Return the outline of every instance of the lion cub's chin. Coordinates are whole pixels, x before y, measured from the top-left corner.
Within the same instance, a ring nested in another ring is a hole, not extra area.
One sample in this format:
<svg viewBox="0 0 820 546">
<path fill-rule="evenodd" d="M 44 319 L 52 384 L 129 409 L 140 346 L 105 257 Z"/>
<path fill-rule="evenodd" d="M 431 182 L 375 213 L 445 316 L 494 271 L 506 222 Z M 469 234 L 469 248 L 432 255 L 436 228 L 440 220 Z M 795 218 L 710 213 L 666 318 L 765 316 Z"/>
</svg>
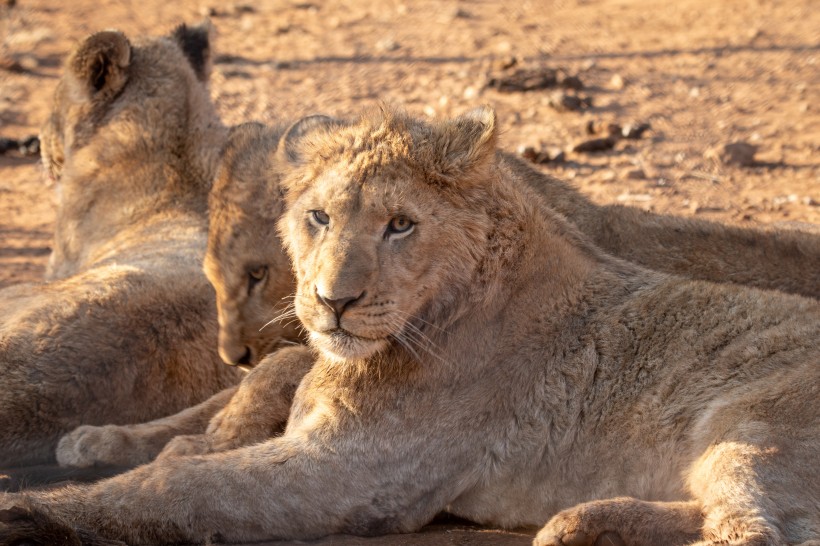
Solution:
<svg viewBox="0 0 820 546">
<path fill-rule="evenodd" d="M 335 331 L 330 333 L 310 332 L 311 345 L 332 360 L 337 361 L 359 360 L 368 358 L 382 350 L 387 346 L 387 340 L 361 338 L 344 332 Z"/>
</svg>

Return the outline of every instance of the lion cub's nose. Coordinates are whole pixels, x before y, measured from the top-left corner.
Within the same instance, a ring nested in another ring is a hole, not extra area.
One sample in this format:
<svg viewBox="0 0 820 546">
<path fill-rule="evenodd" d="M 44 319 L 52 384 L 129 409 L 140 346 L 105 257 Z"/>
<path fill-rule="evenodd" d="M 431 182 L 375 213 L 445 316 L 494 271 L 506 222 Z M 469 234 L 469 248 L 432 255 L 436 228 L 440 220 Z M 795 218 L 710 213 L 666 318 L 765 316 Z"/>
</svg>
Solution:
<svg viewBox="0 0 820 546">
<path fill-rule="evenodd" d="M 344 311 L 356 302 L 363 298 L 365 291 L 356 296 L 339 298 L 332 298 L 322 295 L 317 289 L 316 293 L 318 300 L 333 311 L 338 321 L 341 317 Z"/>
</svg>

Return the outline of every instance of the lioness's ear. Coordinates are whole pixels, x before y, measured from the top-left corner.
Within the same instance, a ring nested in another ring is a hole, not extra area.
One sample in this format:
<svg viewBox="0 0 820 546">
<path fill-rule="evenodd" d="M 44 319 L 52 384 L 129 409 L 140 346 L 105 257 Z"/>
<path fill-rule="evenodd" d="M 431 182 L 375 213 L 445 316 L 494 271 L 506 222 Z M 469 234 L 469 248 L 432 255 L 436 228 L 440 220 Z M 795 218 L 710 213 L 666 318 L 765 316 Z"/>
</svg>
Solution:
<svg viewBox="0 0 820 546">
<path fill-rule="evenodd" d="M 280 140 L 277 152 L 278 161 L 284 164 L 291 164 L 293 165 L 301 163 L 304 152 L 304 142 L 306 136 L 321 130 L 326 130 L 337 125 L 341 124 L 340 120 L 324 115 L 312 115 L 303 118 L 291 125 L 285 132 Z"/>
<path fill-rule="evenodd" d="M 456 177 L 467 174 L 485 164 L 494 156 L 497 137 L 496 115 L 494 110 L 488 106 L 483 106 L 467 112 L 438 126 L 433 140 L 434 152 L 438 157 L 438 164 L 442 174 L 446 177 Z"/>
<path fill-rule="evenodd" d="M 107 100 L 115 96 L 126 85 L 131 57 L 131 46 L 125 35 L 118 31 L 109 30 L 96 33 L 87 38 L 75 51 L 68 60 L 67 69 L 70 77 L 66 79 L 78 95 L 85 98 L 99 100 Z"/>
<path fill-rule="evenodd" d="M 202 23 L 190 27 L 185 24 L 181 24 L 172 32 L 171 37 L 176 40 L 185 55 L 188 59 L 197 76 L 200 81 L 207 81 L 210 75 L 212 66 L 211 47 L 213 26 L 207 18 Z"/>
</svg>

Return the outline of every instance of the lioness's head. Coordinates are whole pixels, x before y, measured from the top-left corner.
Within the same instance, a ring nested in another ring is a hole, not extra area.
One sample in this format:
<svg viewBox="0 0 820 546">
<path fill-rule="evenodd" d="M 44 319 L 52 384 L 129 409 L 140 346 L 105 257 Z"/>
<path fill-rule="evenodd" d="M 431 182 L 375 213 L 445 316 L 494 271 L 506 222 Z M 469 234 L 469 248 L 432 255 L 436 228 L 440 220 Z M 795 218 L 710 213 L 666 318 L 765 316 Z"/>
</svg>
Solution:
<svg viewBox="0 0 820 546">
<path fill-rule="evenodd" d="M 95 153 L 83 158 L 86 163 L 96 160 L 101 168 L 109 167 L 111 162 L 128 152 L 143 157 L 157 149 L 172 149 L 179 155 L 188 149 L 184 139 L 190 139 L 189 133 L 214 120 L 215 116 L 205 84 L 210 73 L 210 24 L 206 22 L 198 26 L 181 25 L 168 36 L 138 40 L 133 43 L 120 31 L 108 30 L 93 34 L 80 43 L 66 61 L 64 73 L 55 93 L 52 111 L 41 130 L 41 152 L 44 164 L 50 176 L 57 180 L 61 178 L 66 161 L 93 142 L 101 143 Z M 157 153 L 156 161 L 169 159 Z"/>
<path fill-rule="evenodd" d="M 216 291 L 219 326 L 219 354 L 225 362 L 232 365 L 251 365 L 283 343 L 298 339 L 298 321 L 291 312 L 295 284 L 288 257 L 274 227 L 284 210 L 284 194 L 273 166 L 281 130 L 248 122 L 231 130 L 225 152 L 209 198 L 209 238 L 204 264 L 205 273 Z"/>
<path fill-rule="evenodd" d="M 308 330 L 312 345 L 335 359 L 363 359 L 397 341 L 412 351 L 422 332 L 433 325 L 439 329 L 471 307 L 470 301 L 486 297 L 481 280 L 493 221 L 485 212 L 494 208 L 485 189 L 494 171 L 496 131 L 495 113 L 484 107 L 451 120 L 429 124 L 389 110 L 366 115 L 353 124 L 306 122 L 310 127 L 293 126 L 279 146 L 279 164 L 283 169 L 283 185 L 287 191 L 287 211 L 278 225 L 291 257 L 298 282 L 295 301 L 296 313 Z"/>
</svg>

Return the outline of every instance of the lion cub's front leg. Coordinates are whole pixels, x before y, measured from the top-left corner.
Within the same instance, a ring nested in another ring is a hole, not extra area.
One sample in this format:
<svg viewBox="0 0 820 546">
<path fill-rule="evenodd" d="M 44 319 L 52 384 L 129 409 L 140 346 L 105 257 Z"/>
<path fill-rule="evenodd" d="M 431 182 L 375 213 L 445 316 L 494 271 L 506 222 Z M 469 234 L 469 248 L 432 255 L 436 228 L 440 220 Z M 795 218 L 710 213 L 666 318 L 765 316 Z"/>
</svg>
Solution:
<svg viewBox="0 0 820 546">
<path fill-rule="evenodd" d="M 134 466 L 149 462 L 155 458 L 173 437 L 183 434 L 200 433 L 205 430 L 212 417 L 229 402 L 236 391 L 238 387 L 231 387 L 214 395 L 206 401 L 173 415 L 145 423 L 130 425 L 81 426 L 61 438 L 56 449 L 56 459 L 61 466 L 84 467 L 99 465 Z"/>
<path fill-rule="evenodd" d="M 315 357 L 305 346 L 295 346 L 282 349 L 266 357 L 246 376 L 229 402 L 211 420 L 204 434 L 178 436 L 172 439 L 158 457 L 162 458 L 176 456 L 202 454 L 227 450 L 260 442 L 282 433 L 286 425 L 294 395 L 302 379 L 314 363 Z"/>
<path fill-rule="evenodd" d="M 696 502 L 649 502 L 626 497 L 584 503 L 561 512 L 554 516 L 538 534 L 534 542 L 534 546 L 636 546 L 652 546 L 662 544 L 666 546 L 681 546 L 692 543 L 700 537 L 703 520 L 700 503 Z"/>
</svg>

